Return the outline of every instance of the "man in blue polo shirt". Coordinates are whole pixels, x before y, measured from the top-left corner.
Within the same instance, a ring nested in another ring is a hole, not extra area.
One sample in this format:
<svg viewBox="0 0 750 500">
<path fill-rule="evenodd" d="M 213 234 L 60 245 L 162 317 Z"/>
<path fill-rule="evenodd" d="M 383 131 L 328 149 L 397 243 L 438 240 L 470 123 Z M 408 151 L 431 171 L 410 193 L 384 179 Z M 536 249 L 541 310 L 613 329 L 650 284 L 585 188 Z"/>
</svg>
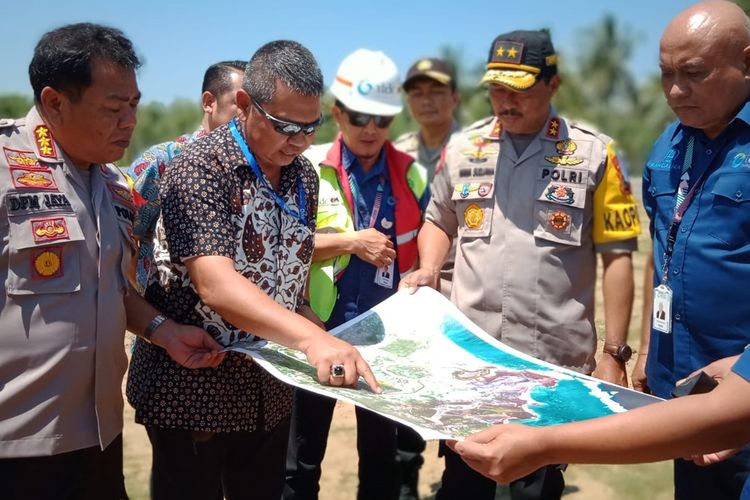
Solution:
<svg viewBox="0 0 750 500">
<path fill-rule="evenodd" d="M 644 169 L 643 196 L 654 244 L 654 292 L 652 325 L 646 370 L 648 387 L 658 396 L 667 398 L 678 379 L 718 359 L 741 351 L 750 341 L 745 302 L 747 285 L 750 281 L 750 86 L 750 20 L 735 3 L 721 1 L 697 4 L 679 14 L 668 26 L 661 40 L 660 55 L 663 88 L 668 103 L 679 119 L 668 127 L 657 141 Z M 750 468 L 750 449 L 746 448 L 728 461 L 708 467 L 699 467 L 685 459 L 675 461 L 675 498 L 737 498 Z"/>
</svg>

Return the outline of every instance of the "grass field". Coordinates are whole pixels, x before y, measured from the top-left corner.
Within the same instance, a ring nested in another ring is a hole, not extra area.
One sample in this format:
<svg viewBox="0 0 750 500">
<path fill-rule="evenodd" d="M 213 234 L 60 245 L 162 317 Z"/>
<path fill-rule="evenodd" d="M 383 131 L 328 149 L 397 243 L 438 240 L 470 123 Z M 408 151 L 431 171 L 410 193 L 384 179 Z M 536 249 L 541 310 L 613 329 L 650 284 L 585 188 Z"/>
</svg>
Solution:
<svg viewBox="0 0 750 500">
<path fill-rule="evenodd" d="M 613 466 L 571 465 L 565 474 L 566 480 L 565 499 L 570 500 L 598 500 L 602 499 L 643 500 L 666 500 L 673 497 L 671 461 L 663 463 L 623 466 Z M 325 500 L 350 500 L 356 497 L 357 480 L 356 425 L 352 406 L 338 402 L 335 412 L 322 474 L 320 499 Z M 129 495 L 134 500 L 147 499 L 150 464 L 150 445 L 142 427 L 133 423 L 133 410 L 126 405 L 124 438 L 125 454 L 125 475 Z M 431 441 L 425 454 L 425 462 L 420 477 L 420 493 L 424 499 L 432 498 L 439 487 L 443 461 L 437 457 L 437 444 Z M 634 255 L 636 294 L 628 341 L 637 350 L 639 345 L 642 299 L 641 285 L 645 252 L 641 250 Z M 601 335 L 604 331 L 603 312 L 599 278 L 597 296 L 597 329 Z M 648 249 L 650 244 L 645 226 L 640 241 L 640 249 Z M 501 487 L 498 491 L 497 499 L 509 498 L 505 489 Z M 646 217 L 642 212 L 641 220 L 645 225 Z M 631 361 L 628 371 L 633 370 Z"/>
</svg>

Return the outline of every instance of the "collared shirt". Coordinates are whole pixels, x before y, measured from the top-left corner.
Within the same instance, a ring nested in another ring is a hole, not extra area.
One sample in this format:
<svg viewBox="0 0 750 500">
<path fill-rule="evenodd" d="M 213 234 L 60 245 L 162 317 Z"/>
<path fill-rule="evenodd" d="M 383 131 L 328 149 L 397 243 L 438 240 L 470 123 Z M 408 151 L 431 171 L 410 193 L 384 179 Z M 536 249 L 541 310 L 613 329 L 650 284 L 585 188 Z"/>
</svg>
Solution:
<svg viewBox="0 0 750 500">
<path fill-rule="evenodd" d="M 436 172 L 439 168 L 440 158 L 445 146 L 453 135 L 461 131 L 461 125 L 454 119 L 452 122 L 450 131 L 440 146 L 434 150 L 428 149 L 424 144 L 421 133 L 418 131 L 405 134 L 400 137 L 393 143 L 395 147 L 417 158 L 418 162 L 427 168 L 429 182 L 432 183 L 435 177 Z M 455 241 L 454 241 L 440 271 L 440 286 L 441 292 L 446 298 L 450 298 L 452 286 L 452 277 L 454 265 L 456 249 Z"/>
<path fill-rule="evenodd" d="M 683 126 L 678 122 L 672 123 L 658 139 L 646 164 L 643 179 L 643 197 L 654 242 L 655 273 L 654 284 L 661 282 L 667 233 L 674 212 L 676 195 L 689 137 L 695 137 L 690 186 L 705 172 L 702 183 L 685 212 L 678 231 L 669 269 L 668 284 L 672 291 L 672 334 L 664 334 L 652 329 L 647 366 L 648 385 L 659 397 L 667 397 L 677 380 L 717 359 L 740 352 L 750 341 L 750 331 L 744 306 L 745 286 L 750 280 L 750 145 L 750 103 L 746 103 L 722 133 L 712 140 L 699 130 Z"/>
<path fill-rule="evenodd" d="M 314 168 L 302 156 L 282 169 L 279 194 L 291 209 L 298 209 L 298 179 L 302 179 L 307 210 L 307 225 L 280 208 L 268 190 L 254 174 L 226 124 L 189 145 L 168 167 L 161 182 L 162 213 L 156 228 L 155 255 L 158 272 L 151 275 L 145 298 L 164 314 L 178 322 L 202 327 L 223 345 L 239 340 L 253 340 L 253 334 L 235 327 L 203 303 L 195 290 L 182 260 L 189 257 L 213 255 L 231 258 L 238 272 L 287 309 L 296 310 L 303 292 L 312 255 L 318 183 Z M 218 368 L 192 370 L 179 366 L 161 349 L 139 339 L 135 347 L 128 379 L 127 396 L 136 411 L 136 422 L 159 427 L 212 432 L 253 431 L 261 426 L 268 431 L 290 413 L 292 390 L 242 355 L 230 351 Z"/>
<path fill-rule="evenodd" d="M 586 372 L 592 372 L 597 338 L 594 321 L 594 295 L 596 279 L 596 252 L 628 252 L 635 249 L 640 231 L 635 203 L 610 138 L 590 129 L 568 121 L 553 112 L 544 127 L 519 156 L 507 135 L 495 119 L 485 119 L 455 135 L 446 147 L 445 165 L 433 182 L 433 196 L 425 218 L 456 239 L 457 248 L 451 300 L 460 310 L 492 336 L 521 351 L 546 361 Z"/>
<path fill-rule="evenodd" d="M 139 248 L 136 266 L 136 285 L 139 293 L 144 294 L 149 275 L 154 267 L 153 251 L 154 251 L 152 239 L 161 208 L 159 194 L 159 183 L 165 169 L 171 160 L 183 151 L 187 146 L 198 138 L 207 135 L 207 131 L 200 128 L 193 133 L 181 135 L 175 140 L 158 144 L 151 147 L 134 160 L 128 171 L 128 175 L 133 183 L 133 190 L 135 198 L 136 211 L 134 223 L 134 234 L 139 241 Z"/>
<path fill-rule="evenodd" d="M 132 202 L 126 180 L 114 165 L 91 165 L 88 183 L 58 145 L 35 107 L 23 119 L 0 127 L 0 241 L 0 278 L 7 292 L 0 297 L 0 458 L 52 455 L 94 446 L 106 447 L 121 433 L 123 404 L 120 385 L 128 363 L 123 346 L 126 323 L 124 299 L 127 288 L 127 273 L 132 253 Z"/>
<path fill-rule="evenodd" d="M 437 148 L 431 149 L 427 148 L 423 141 L 420 131 L 411 132 L 404 134 L 393 142 L 394 147 L 415 157 L 419 163 L 427 169 L 429 183 L 433 180 L 443 147 L 447 144 L 451 136 L 461 130 L 460 124 L 453 118 L 450 130 L 443 142 Z"/>
<path fill-rule="evenodd" d="M 389 237 L 395 248 L 396 240 L 394 217 L 395 202 L 393 198 L 386 165 L 384 151 L 381 149 L 378 159 L 369 172 L 365 173 L 359 161 L 342 141 L 343 164 L 349 176 L 353 176 L 358 195 L 353 195 L 355 207 L 355 230 L 363 230 L 369 228 L 378 190 L 382 189 L 381 200 L 376 219 L 372 227 Z M 325 325 L 329 328 L 333 328 L 355 317 L 371 308 L 395 293 L 400 277 L 396 260 L 394 258 L 392 287 L 384 287 L 375 283 L 377 268 L 353 254 L 349 263 L 337 283 L 338 289 L 338 297 L 331 316 Z"/>
</svg>

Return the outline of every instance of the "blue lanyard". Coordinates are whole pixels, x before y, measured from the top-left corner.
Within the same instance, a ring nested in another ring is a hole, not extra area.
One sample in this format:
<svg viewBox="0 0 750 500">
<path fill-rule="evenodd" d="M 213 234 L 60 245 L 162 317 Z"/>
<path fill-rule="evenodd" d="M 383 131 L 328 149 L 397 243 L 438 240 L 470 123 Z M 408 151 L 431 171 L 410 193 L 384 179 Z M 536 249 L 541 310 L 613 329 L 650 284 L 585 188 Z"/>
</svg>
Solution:
<svg viewBox="0 0 750 500">
<path fill-rule="evenodd" d="M 374 202 L 373 208 L 370 214 L 369 226 L 365 227 L 361 227 L 364 218 L 363 215 L 367 213 L 367 208 L 366 203 L 359 190 L 358 184 L 352 172 L 347 172 L 350 187 L 355 205 L 353 213 L 355 220 L 355 226 L 359 229 L 366 229 L 374 227 L 381 207 L 383 197 L 385 178 L 381 175 Z"/>
<path fill-rule="evenodd" d="M 299 210 L 295 210 L 289 207 L 284 199 L 279 196 L 271 186 L 269 186 L 246 142 L 237 129 L 234 119 L 229 124 L 230 131 L 243 153 L 249 164 L 251 169 L 259 181 L 262 187 L 266 188 L 271 195 L 278 207 L 288 214 L 298 219 L 303 225 L 307 225 L 306 204 L 305 192 L 301 174 L 297 178 L 297 190 Z"/>
</svg>

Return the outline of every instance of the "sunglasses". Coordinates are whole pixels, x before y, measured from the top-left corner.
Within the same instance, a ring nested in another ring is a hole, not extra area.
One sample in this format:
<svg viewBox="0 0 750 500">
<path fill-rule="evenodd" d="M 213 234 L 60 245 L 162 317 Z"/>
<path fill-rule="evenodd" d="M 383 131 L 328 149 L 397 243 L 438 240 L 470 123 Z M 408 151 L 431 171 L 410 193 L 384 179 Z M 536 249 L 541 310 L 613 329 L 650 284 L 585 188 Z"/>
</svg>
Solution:
<svg viewBox="0 0 750 500">
<path fill-rule="evenodd" d="M 357 127 L 365 127 L 373 119 L 377 128 L 387 128 L 392 122 L 395 116 L 387 116 L 373 115 L 354 111 L 340 105 L 340 108 L 348 117 L 350 124 Z"/>
<path fill-rule="evenodd" d="M 316 121 L 306 124 L 283 120 L 275 117 L 262 108 L 262 107 L 255 99 L 251 97 L 251 101 L 255 108 L 262 113 L 265 117 L 273 126 L 277 133 L 287 136 L 294 136 L 300 133 L 307 135 L 313 134 L 323 123 L 323 115 Z"/>
</svg>

